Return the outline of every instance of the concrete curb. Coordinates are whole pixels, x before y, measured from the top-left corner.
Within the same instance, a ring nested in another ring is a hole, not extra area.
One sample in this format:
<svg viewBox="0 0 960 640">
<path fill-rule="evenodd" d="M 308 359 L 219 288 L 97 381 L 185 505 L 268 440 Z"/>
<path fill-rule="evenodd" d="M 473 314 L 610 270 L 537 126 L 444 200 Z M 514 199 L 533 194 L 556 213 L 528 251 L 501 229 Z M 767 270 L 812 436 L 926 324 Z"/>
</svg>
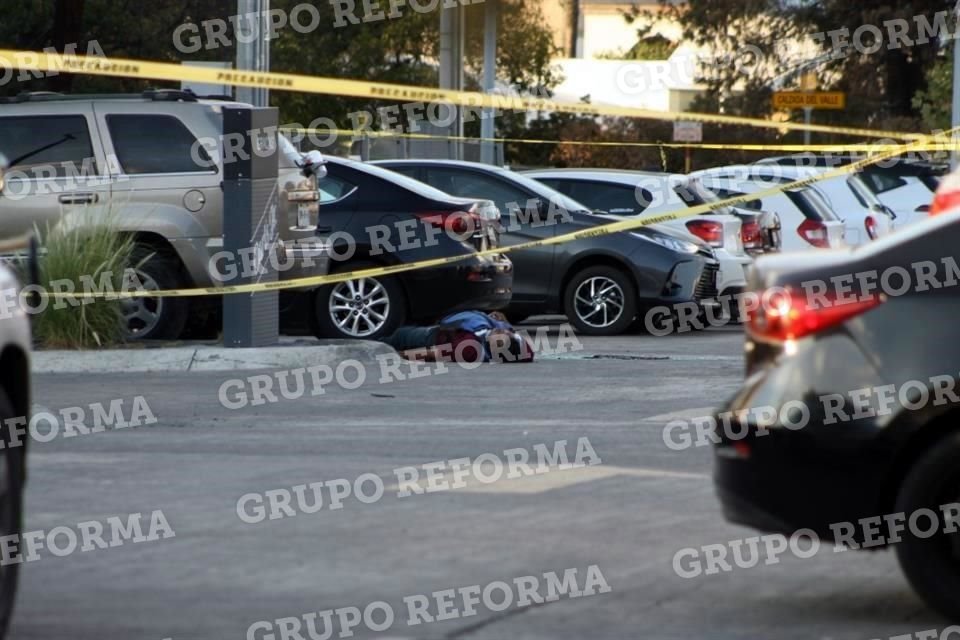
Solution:
<svg viewBox="0 0 960 640">
<path fill-rule="evenodd" d="M 93 373 L 225 371 L 261 369 L 280 369 L 326 365 L 335 366 L 342 361 L 350 359 L 368 363 L 375 362 L 377 357 L 395 353 L 391 347 L 379 342 L 340 340 L 323 342 L 299 343 L 271 347 L 230 349 L 218 346 L 180 346 L 92 351 L 36 351 L 31 355 L 33 373 Z"/>
</svg>

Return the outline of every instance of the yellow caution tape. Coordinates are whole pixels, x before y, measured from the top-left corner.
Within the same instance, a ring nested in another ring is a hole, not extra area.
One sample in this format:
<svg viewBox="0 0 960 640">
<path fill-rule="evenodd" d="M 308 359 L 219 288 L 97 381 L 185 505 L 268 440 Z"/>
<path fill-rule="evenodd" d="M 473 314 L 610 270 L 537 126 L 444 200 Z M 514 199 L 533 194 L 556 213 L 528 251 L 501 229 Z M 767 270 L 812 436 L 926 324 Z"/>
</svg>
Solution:
<svg viewBox="0 0 960 640">
<path fill-rule="evenodd" d="M 550 145 L 669 148 L 715 150 L 736 150 L 766 152 L 774 151 L 793 152 L 828 152 L 826 151 L 872 153 L 895 148 L 901 145 L 884 143 L 832 144 L 747 144 L 725 143 L 679 143 L 657 142 L 553 140 L 498 137 L 479 137 L 354 129 L 325 129 L 290 127 L 281 126 L 279 130 L 300 133 L 343 136 L 374 139 L 385 138 L 400 138 L 422 140 L 445 140 L 469 142 L 490 142 Z M 928 143 L 914 149 L 918 151 L 945 151 L 960 150 L 960 141 Z"/>
<path fill-rule="evenodd" d="M 794 131 L 806 131 L 863 137 L 908 140 L 925 139 L 923 134 L 786 122 L 726 115 L 685 112 L 664 112 L 638 108 L 587 104 L 517 96 L 490 94 L 386 83 L 280 73 L 217 69 L 121 58 L 107 58 L 68 54 L 0 49 L 0 63 L 10 68 L 180 82 L 189 82 L 249 87 L 370 99 L 447 103 L 460 106 L 510 110 L 558 112 L 602 116 L 632 117 L 668 121 L 684 120 Z"/>
<path fill-rule="evenodd" d="M 123 299 L 149 297 L 194 297 L 198 296 L 251 293 L 298 288 L 309 288 L 361 278 L 368 278 L 448 265 L 480 257 L 492 257 L 530 248 L 553 245 L 625 231 L 699 215 L 719 208 L 739 205 L 778 194 L 786 190 L 795 190 L 829 179 L 853 173 L 868 165 L 921 148 L 932 136 L 925 139 L 889 149 L 871 157 L 806 178 L 753 193 L 686 208 L 663 214 L 619 221 L 591 228 L 509 246 L 435 259 L 318 276 L 312 276 L 276 282 L 176 290 L 151 291 L 145 296 L 143 292 L 131 291 L 109 292 L 45 293 L 40 295 L 47 297 L 71 299 L 86 298 Z M 955 131 L 960 131 L 960 127 L 943 134 L 948 136 Z"/>
</svg>

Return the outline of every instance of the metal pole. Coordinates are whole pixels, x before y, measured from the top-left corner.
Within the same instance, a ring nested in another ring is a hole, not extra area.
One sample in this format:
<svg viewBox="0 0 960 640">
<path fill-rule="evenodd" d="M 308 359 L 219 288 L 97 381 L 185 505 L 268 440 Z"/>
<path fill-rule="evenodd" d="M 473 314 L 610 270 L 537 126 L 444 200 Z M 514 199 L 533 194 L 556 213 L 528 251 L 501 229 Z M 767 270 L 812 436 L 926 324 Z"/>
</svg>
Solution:
<svg viewBox="0 0 960 640">
<path fill-rule="evenodd" d="M 812 121 L 812 113 L 813 109 L 810 107 L 804 107 L 804 121 L 806 125 L 810 125 Z M 811 145 L 811 130 L 804 130 L 804 145 L 809 146 Z"/>
<path fill-rule="evenodd" d="M 487 0 L 485 7 L 483 84 L 485 93 L 492 93 L 495 88 L 496 77 L 497 29 L 498 0 Z M 495 142 L 491 139 L 495 136 L 494 118 L 496 114 L 495 110 L 491 108 L 484 108 L 481 124 L 481 137 L 486 139 L 481 142 L 481 162 L 488 164 L 495 164 Z"/>
<path fill-rule="evenodd" d="M 953 79 L 951 128 L 955 128 L 960 126 L 960 45 L 958 45 L 958 40 L 954 36 L 953 43 Z M 955 148 L 951 155 L 951 169 L 957 169 L 960 165 L 960 155 Z M 958 139 L 958 134 L 954 132 L 951 136 L 951 143 Z M 960 6 L 958 6 L 958 13 L 956 17 L 960 23 Z"/>
<path fill-rule="evenodd" d="M 237 0 L 238 26 L 243 32 L 243 38 L 237 37 L 237 49 L 236 68 L 240 70 L 269 71 L 269 40 L 267 36 L 270 0 Z M 269 101 L 269 89 L 263 88 L 236 87 L 236 96 L 238 101 L 252 104 L 256 106 L 267 106 Z M 251 41 L 248 36 L 255 33 L 257 37 Z"/>
<path fill-rule="evenodd" d="M 448 6 L 444 4 L 440 14 L 440 89 L 463 90 L 463 38 L 464 34 L 462 13 L 460 5 Z M 453 123 L 447 127 L 443 127 L 448 135 L 457 136 L 463 136 L 463 125 L 462 111 L 453 105 L 448 105 L 455 115 Z M 453 150 L 447 155 L 452 159 L 461 159 L 461 149 L 459 144 L 447 147 Z"/>
<path fill-rule="evenodd" d="M 260 40 L 260 65 L 259 70 L 266 72 L 270 72 L 270 51 L 271 43 L 269 35 L 270 13 L 271 0 L 260 0 L 260 6 L 261 12 L 259 16 L 260 31 L 261 35 Z M 261 87 L 259 97 L 260 101 L 257 106 L 265 107 L 269 106 L 269 88 Z"/>
</svg>

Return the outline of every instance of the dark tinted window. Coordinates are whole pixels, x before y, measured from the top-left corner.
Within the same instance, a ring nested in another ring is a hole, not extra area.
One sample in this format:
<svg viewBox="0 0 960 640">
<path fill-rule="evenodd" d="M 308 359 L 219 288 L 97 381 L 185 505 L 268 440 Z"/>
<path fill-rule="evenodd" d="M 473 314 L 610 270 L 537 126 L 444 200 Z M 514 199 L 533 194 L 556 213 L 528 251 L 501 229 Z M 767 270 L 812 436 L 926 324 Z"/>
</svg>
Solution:
<svg viewBox="0 0 960 640">
<path fill-rule="evenodd" d="M 717 195 L 721 199 L 726 199 L 740 197 L 746 195 L 746 194 L 728 189 L 715 187 L 710 190 Z M 744 208 L 758 211 L 762 210 L 762 201 L 755 199 L 736 205 Z"/>
<path fill-rule="evenodd" d="M 106 117 L 107 123 L 120 166 L 128 175 L 197 172 L 210 172 L 216 171 L 207 152 L 182 122 L 173 116 L 159 115 L 113 114 Z"/>
<path fill-rule="evenodd" d="M 569 196 L 572 188 L 572 181 L 553 178 L 543 178 L 537 177 L 536 180 L 549 187 L 565 195 Z"/>
<path fill-rule="evenodd" d="M 400 165 L 402 166 L 389 167 L 390 170 L 412 179 L 417 179 L 417 167 L 412 167 L 406 166 Z"/>
<path fill-rule="evenodd" d="M 861 177 L 875 194 L 879 194 L 899 188 L 907 184 L 905 180 L 895 175 L 885 172 L 869 171 L 861 172 Z"/>
<path fill-rule="evenodd" d="M 801 212 L 804 216 L 810 220 L 819 222 L 828 221 L 836 221 L 840 219 L 835 215 L 826 202 L 822 199 L 818 193 L 810 189 L 805 189 L 801 191 L 792 191 L 788 190 L 783 192 L 790 200 Z"/>
<path fill-rule="evenodd" d="M 641 189 L 639 197 L 643 199 L 641 203 L 638 199 L 637 190 L 625 185 L 621 185 L 591 181 L 574 180 L 568 182 L 569 187 L 561 191 L 594 210 L 604 211 L 613 215 L 626 216 L 639 215 L 654 200 L 652 195 L 647 189 Z"/>
<path fill-rule="evenodd" d="M 595 181 L 567 179 L 561 178 L 536 178 L 543 184 L 594 210 L 599 210 L 615 215 L 627 216 L 640 214 L 649 204 L 652 200 L 652 195 L 647 189 L 641 189 L 640 196 L 644 201 L 638 201 L 635 190 L 627 186 Z"/>
<path fill-rule="evenodd" d="M 940 177 L 932 174 L 926 174 L 919 176 L 920 181 L 931 191 L 934 192 L 939 188 L 940 181 Z"/>
<path fill-rule="evenodd" d="M 525 191 L 493 177 L 469 170 L 463 171 L 439 167 L 425 167 L 427 183 L 436 188 L 455 196 L 492 200 L 504 215 L 508 212 L 508 204 L 515 204 L 522 208 L 526 207 L 527 201 L 533 197 Z"/>
<path fill-rule="evenodd" d="M 47 177 L 84 174 L 89 175 L 97 172 L 86 118 L 82 116 L 33 116 L 29 117 L 0 117 L 0 151 L 10 163 L 16 162 L 15 169 L 22 171 L 31 177 Z"/>
</svg>

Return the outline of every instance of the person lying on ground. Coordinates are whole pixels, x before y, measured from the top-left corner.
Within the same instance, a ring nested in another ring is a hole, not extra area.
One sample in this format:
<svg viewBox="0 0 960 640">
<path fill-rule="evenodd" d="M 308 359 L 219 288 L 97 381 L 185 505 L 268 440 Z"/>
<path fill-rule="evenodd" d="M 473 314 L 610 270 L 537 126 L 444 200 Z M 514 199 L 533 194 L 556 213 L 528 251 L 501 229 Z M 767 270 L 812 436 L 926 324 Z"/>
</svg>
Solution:
<svg viewBox="0 0 960 640">
<path fill-rule="evenodd" d="M 405 359 L 435 362 L 455 361 L 472 363 L 481 362 L 531 362 L 534 357 L 533 349 L 528 339 L 516 331 L 503 315 L 498 313 L 488 314 L 478 311 L 466 311 L 447 316 L 436 325 L 422 327 L 412 326 L 402 327 L 382 341 L 395 348 Z"/>
</svg>

